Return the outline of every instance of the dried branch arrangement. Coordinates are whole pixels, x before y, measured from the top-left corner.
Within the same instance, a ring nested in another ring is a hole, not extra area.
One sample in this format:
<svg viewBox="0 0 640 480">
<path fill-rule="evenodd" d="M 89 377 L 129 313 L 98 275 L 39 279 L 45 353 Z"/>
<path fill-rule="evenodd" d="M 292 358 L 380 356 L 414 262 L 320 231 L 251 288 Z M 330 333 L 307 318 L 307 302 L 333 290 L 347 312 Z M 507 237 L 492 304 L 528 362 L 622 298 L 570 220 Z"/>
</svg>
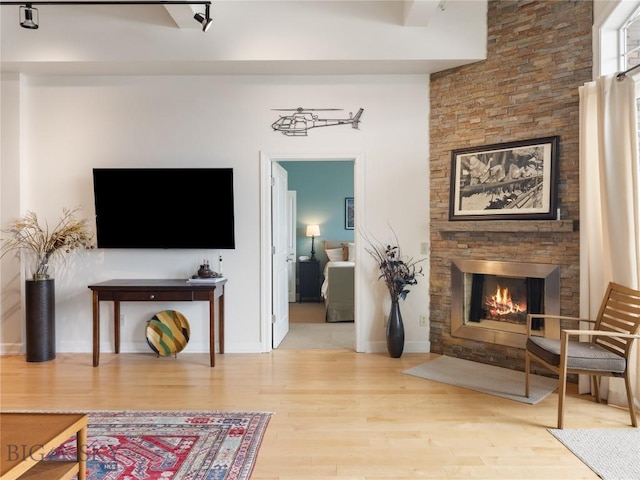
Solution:
<svg viewBox="0 0 640 480">
<path fill-rule="evenodd" d="M 0 229 L 3 235 L 1 242 L 1 251 L 3 256 L 10 251 L 15 251 L 19 255 L 24 250 L 29 252 L 35 257 L 33 276 L 36 280 L 49 278 L 48 270 L 50 260 L 55 256 L 61 257 L 79 248 L 93 248 L 93 233 L 89 225 L 88 219 L 78 219 L 76 215 L 78 208 L 73 209 L 63 208 L 63 214 L 55 228 L 50 231 L 46 221 L 44 227 L 40 225 L 36 214 L 30 211 L 24 216 L 13 221 L 6 227 Z"/>
<path fill-rule="evenodd" d="M 365 236 L 367 244 L 365 250 L 373 257 L 377 264 L 381 273 L 378 279 L 384 281 L 389 291 L 393 303 L 397 302 L 401 299 L 404 300 L 409 292 L 408 286 L 416 285 L 417 281 L 416 277 L 423 275 L 422 268 L 418 264 L 426 259 L 420 259 L 416 260 L 410 257 L 403 257 L 396 234 L 392 231 L 394 238 L 394 245 L 384 243 L 378 240 Z"/>
</svg>

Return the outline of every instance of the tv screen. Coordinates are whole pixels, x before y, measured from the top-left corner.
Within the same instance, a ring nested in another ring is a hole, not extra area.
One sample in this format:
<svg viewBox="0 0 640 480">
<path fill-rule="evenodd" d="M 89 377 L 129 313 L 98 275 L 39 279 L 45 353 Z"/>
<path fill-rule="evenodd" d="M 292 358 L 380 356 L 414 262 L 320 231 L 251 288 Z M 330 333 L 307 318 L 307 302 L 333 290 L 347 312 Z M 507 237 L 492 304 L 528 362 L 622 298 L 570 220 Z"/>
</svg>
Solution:
<svg viewBox="0 0 640 480">
<path fill-rule="evenodd" d="M 233 168 L 95 168 L 93 172 L 97 248 L 217 249 L 235 249 L 234 217 Z"/>
</svg>

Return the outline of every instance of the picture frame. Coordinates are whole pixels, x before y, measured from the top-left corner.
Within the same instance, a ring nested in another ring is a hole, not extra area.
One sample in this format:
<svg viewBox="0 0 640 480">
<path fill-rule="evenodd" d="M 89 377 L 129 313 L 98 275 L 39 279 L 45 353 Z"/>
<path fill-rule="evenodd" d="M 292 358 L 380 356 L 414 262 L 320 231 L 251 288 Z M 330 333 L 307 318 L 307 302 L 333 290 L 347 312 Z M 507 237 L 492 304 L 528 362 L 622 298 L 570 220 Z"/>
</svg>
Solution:
<svg viewBox="0 0 640 480">
<path fill-rule="evenodd" d="M 557 160 L 559 153 L 559 136 L 547 137 L 452 150 L 451 157 L 451 172 L 449 220 L 552 220 L 557 218 Z"/>
<path fill-rule="evenodd" d="M 349 230 L 353 230 L 355 225 L 354 208 L 354 197 L 345 197 L 345 229 Z"/>
</svg>

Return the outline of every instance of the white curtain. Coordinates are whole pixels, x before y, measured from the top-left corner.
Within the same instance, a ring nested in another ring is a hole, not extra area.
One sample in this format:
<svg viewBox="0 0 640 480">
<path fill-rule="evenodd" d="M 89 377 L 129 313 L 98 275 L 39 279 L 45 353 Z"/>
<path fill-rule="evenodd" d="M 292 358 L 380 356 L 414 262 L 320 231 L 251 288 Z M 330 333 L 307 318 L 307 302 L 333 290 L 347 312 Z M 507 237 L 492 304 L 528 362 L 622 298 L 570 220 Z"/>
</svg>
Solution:
<svg viewBox="0 0 640 480">
<path fill-rule="evenodd" d="M 618 80 L 615 73 L 590 82 L 579 88 L 580 106 L 579 114 L 580 130 L 580 311 L 580 317 L 594 318 L 597 313 L 608 282 L 612 281 L 638 289 L 640 284 L 640 221 L 637 140 L 636 93 L 634 80 L 627 75 Z M 602 395 L 610 404 L 627 406 L 624 381 L 618 378 L 603 379 Z M 640 357 L 636 341 L 631 366 L 632 382 L 636 404 L 640 406 Z M 580 393 L 589 391 L 588 378 L 580 378 Z"/>
</svg>

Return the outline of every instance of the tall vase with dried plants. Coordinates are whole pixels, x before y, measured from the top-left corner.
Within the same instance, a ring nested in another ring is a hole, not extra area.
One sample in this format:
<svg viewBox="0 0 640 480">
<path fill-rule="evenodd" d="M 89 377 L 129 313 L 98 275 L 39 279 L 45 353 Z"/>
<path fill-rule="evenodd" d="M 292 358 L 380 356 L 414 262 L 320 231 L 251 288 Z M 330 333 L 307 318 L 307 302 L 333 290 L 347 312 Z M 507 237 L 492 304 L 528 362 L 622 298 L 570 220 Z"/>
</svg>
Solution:
<svg viewBox="0 0 640 480">
<path fill-rule="evenodd" d="M 10 252 L 15 252 L 18 257 L 30 263 L 32 278 L 26 280 L 25 291 L 26 335 L 26 361 L 45 361 L 55 358 L 55 285 L 50 273 L 51 262 L 57 258 L 63 258 L 75 250 L 83 248 L 92 248 L 93 234 L 87 219 L 79 219 L 75 216 L 78 210 L 64 208 L 62 217 L 51 231 L 48 224 L 40 225 L 36 213 L 28 211 L 26 215 L 11 222 L 0 230 L 0 257 Z"/>
<path fill-rule="evenodd" d="M 404 346 L 404 327 L 399 305 L 399 300 L 404 300 L 410 291 L 408 287 L 417 284 L 417 276 L 423 276 L 422 267 L 418 264 L 426 259 L 409 258 L 402 254 L 396 234 L 392 229 L 394 241 L 392 244 L 382 242 L 370 236 L 364 236 L 367 243 L 365 249 L 375 260 L 380 271 L 379 280 L 383 280 L 389 292 L 391 299 L 391 307 L 387 322 L 386 333 L 387 348 L 389 355 L 393 358 L 398 358 L 402 355 Z"/>
</svg>

